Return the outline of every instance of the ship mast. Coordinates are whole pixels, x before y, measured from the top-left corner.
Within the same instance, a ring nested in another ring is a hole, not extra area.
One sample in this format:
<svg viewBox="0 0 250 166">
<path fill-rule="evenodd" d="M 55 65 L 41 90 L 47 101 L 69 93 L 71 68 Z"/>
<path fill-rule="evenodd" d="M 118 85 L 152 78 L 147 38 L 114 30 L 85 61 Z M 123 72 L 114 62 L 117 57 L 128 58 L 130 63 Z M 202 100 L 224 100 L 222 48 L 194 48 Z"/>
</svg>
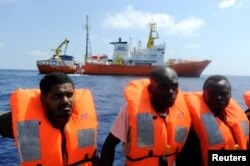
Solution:
<svg viewBox="0 0 250 166">
<path fill-rule="evenodd" d="M 154 40 L 157 39 L 158 39 L 158 34 L 156 30 L 156 23 L 151 23 L 149 24 L 150 26 L 150 32 L 147 45 L 147 48 L 153 48 L 154 46 Z"/>
<path fill-rule="evenodd" d="M 89 31 L 88 18 L 88 14 L 86 17 L 86 23 L 85 27 L 86 31 L 86 46 L 85 50 L 86 48 L 85 59 L 85 63 L 86 63 L 88 58 L 91 57 L 92 54 L 90 40 L 89 35 Z"/>
</svg>

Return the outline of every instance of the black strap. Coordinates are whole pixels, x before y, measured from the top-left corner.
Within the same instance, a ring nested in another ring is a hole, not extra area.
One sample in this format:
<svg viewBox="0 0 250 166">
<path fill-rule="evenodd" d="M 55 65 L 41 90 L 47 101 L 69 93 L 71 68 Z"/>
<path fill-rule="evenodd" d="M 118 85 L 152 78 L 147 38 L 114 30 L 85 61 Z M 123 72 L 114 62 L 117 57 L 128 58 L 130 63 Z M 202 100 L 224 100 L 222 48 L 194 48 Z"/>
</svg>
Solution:
<svg viewBox="0 0 250 166">
<path fill-rule="evenodd" d="M 138 161 L 151 157 L 169 157 L 173 155 L 177 155 L 179 147 L 178 149 L 177 147 L 176 151 L 170 154 L 164 155 L 155 155 L 153 154 L 153 150 L 149 150 L 149 152 L 147 156 L 144 156 L 136 158 L 132 158 L 128 156 L 126 158 L 130 161 Z"/>
<path fill-rule="evenodd" d="M 153 151 L 151 150 L 149 150 L 149 154 L 146 156 L 141 157 L 137 158 L 132 158 L 128 156 L 127 157 L 128 160 L 133 161 L 139 161 L 145 159 L 149 157 L 157 157 L 153 155 Z"/>
<path fill-rule="evenodd" d="M 168 166 L 168 163 L 166 157 L 162 156 L 159 158 L 159 161 L 158 166 Z"/>
<path fill-rule="evenodd" d="M 95 160 L 99 160 L 98 156 L 96 156 L 97 151 L 95 149 L 95 152 L 94 152 L 92 157 L 90 159 L 88 155 L 89 154 L 85 154 L 84 159 L 81 160 L 67 166 L 77 166 L 78 164 L 82 164 L 87 162 L 91 162 L 93 164 L 97 161 Z"/>
</svg>

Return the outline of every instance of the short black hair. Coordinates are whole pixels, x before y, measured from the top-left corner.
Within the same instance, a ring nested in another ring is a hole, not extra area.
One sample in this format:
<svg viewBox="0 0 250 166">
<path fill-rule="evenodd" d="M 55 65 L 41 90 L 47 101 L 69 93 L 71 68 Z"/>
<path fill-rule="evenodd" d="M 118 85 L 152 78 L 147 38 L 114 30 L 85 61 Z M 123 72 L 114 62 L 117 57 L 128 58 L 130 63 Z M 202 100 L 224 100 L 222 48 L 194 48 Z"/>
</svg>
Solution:
<svg viewBox="0 0 250 166">
<path fill-rule="evenodd" d="M 223 80 L 225 80 L 229 85 L 231 90 L 231 85 L 228 79 L 226 79 L 228 78 L 222 75 L 213 75 L 209 77 L 205 80 L 205 81 L 203 85 L 203 90 L 210 88 L 209 82 L 217 82 Z"/>
<path fill-rule="evenodd" d="M 47 93 L 50 92 L 51 89 L 50 88 L 55 85 L 67 83 L 71 83 L 74 89 L 74 84 L 73 82 L 66 74 L 58 72 L 53 72 L 48 74 L 47 74 L 41 79 L 40 84 L 41 95 L 44 96 L 46 96 Z"/>
<path fill-rule="evenodd" d="M 158 66 L 154 68 L 153 68 L 149 75 L 149 78 L 152 80 L 159 80 L 163 78 L 164 76 L 165 78 L 165 74 L 168 73 L 173 73 L 177 78 L 177 74 L 175 70 L 170 67 L 166 66 Z"/>
</svg>

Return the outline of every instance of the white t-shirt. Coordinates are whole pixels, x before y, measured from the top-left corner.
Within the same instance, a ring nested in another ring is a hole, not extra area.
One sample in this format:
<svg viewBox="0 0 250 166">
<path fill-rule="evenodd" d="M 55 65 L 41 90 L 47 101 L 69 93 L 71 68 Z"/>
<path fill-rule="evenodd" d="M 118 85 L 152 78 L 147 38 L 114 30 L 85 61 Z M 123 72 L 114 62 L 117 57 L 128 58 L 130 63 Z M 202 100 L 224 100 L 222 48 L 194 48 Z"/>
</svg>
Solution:
<svg viewBox="0 0 250 166">
<path fill-rule="evenodd" d="M 112 134 L 123 142 L 127 142 L 128 141 L 129 127 L 129 119 L 127 110 L 127 106 L 125 105 L 126 106 L 122 106 L 115 120 L 111 129 L 111 132 Z"/>
</svg>

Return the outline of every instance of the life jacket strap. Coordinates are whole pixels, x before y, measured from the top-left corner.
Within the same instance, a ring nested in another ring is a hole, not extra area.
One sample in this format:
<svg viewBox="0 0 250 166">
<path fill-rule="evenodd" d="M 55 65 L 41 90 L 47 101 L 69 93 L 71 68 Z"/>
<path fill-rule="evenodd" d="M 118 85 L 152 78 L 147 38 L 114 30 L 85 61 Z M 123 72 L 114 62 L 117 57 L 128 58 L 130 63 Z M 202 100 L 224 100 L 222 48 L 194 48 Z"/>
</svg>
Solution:
<svg viewBox="0 0 250 166">
<path fill-rule="evenodd" d="M 85 154 L 84 159 L 81 160 L 67 166 L 76 166 L 80 164 L 82 164 L 88 162 L 94 163 L 99 162 L 99 157 L 96 155 L 97 151 L 96 149 L 94 153 L 93 152 L 93 157 L 89 158 L 88 154 Z"/>
<path fill-rule="evenodd" d="M 169 157 L 175 155 L 179 154 L 178 153 L 178 149 L 180 148 L 177 148 L 176 151 L 170 154 L 164 155 L 155 155 L 153 154 L 153 150 L 149 150 L 149 152 L 147 156 L 144 156 L 136 158 L 132 158 L 128 156 L 125 157 L 130 161 L 139 161 L 147 158 L 154 157 L 159 157 L 157 158 L 164 157 Z"/>
</svg>

